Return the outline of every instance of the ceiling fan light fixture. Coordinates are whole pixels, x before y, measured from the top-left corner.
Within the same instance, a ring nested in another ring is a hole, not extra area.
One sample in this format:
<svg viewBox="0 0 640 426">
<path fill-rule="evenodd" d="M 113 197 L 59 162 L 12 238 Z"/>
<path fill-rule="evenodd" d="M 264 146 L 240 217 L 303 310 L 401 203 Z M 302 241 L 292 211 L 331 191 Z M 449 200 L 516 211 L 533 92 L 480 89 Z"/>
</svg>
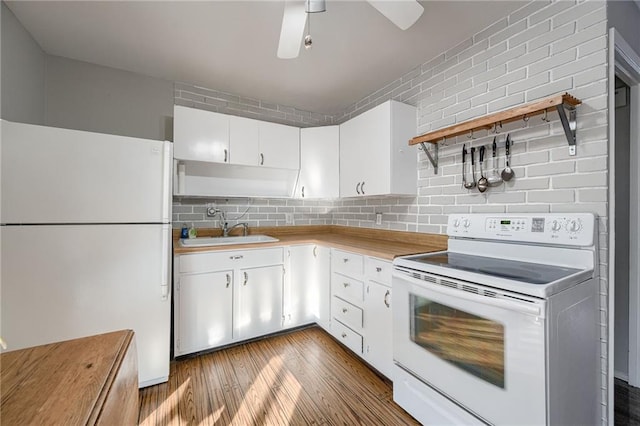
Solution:
<svg viewBox="0 0 640 426">
<path fill-rule="evenodd" d="M 325 12 L 326 10 L 326 5 L 325 0 L 306 0 L 305 9 L 306 13 L 314 13 Z"/>
<path fill-rule="evenodd" d="M 304 48 L 308 50 L 312 48 L 312 42 L 313 44 L 312 38 L 310 34 L 307 34 L 304 39 Z"/>
</svg>

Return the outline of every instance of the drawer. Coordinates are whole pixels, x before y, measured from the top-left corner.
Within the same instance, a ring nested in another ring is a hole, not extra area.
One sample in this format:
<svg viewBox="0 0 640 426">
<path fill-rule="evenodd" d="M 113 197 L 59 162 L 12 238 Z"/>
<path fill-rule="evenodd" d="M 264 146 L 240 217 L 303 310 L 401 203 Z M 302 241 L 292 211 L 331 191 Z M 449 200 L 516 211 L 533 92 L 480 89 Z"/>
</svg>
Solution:
<svg viewBox="0 0 640 426">
<path fill-rule="evenodd" d="M 177 261 L 178 273 L 206 272 L 239 268 L 254 267 L 283 264 L 283 248 L 269 248 L 267 249 L 234 250 L 205 253 L 179 255 Z"/>
<path fill-rule="evenodd" d="M 341 274 L 360 278 L 363 274 L 363 270 L 364 260 L 363 256 L 345 251 L 334 249 L 332 251 L 331 262 L 332 272 L 337 272 Z"/>
<path fill-rule="evenodd" d="M 357 305 L 361 305 L 364 299 L 364 286 L 363 282 L 337 273 L 333 273 L 331 281 L 332 294 Z"/>
<path fill-rule="evenodd" d="M 332 317 L 352 328 L 355 330 L 361 330 L 363 326 L 363 311 L 362 309 L 334 296 L 332 299 L 331 306 Z"/>
<path fill-rule="evenodd" d="M 392 275 L 392 264 L 391 262 L 372 257 L 367 257 L 365 260 L 365 274 L 367 278 L 378 282 L 384 284 L 391 285 Z"/>
<path fill-rule="evenodd" d="M 362 354 L 363 344 L 363 339 L 361 335 L 338 321 L 332 321 L 331 326 L 332 333 L 336 339 L 345 345 L 354 352 L 360 355 Z"/>
</svg>

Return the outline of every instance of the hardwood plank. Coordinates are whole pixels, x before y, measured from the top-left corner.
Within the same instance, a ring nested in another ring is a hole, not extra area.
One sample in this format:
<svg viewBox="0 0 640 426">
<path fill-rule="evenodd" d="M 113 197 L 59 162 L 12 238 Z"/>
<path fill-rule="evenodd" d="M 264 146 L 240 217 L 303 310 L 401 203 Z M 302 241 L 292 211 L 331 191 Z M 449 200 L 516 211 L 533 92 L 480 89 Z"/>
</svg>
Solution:
<svg viewBox="0 0 640 426">
<path fill-rule="evenodd" d="M 140 424 L 260 425 L 327 425 L 350 424 L 384 425 L 395 424 L 418 424 L 415 420 L 392 401 L 391 383 L 379 376 L 357 357 L 318 327 L 310 327 L 183 360 L 172 362 L 169 383 L 141 390 L 140 407 Z"/>
</svg>

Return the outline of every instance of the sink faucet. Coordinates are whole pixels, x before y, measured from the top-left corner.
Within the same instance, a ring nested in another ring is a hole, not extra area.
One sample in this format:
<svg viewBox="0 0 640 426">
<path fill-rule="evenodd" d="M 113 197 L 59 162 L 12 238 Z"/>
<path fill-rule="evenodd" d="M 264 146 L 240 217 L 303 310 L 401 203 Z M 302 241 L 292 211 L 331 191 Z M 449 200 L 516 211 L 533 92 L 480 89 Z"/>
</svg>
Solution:
<svg viewBox="0 0 640 426">
<path fill-rule="evenodd" d="M 228 223 L 225 221 L 222 226 L 223 236 L 223 237 L 227 237 L 230 231 L 237 227 L 242 226 L 243 228 L 243 236 L 247 236 L 248 232 L 248 224 L 246 223 L 238 223 L 230 227 L 228 227 Z"/>
</svg>

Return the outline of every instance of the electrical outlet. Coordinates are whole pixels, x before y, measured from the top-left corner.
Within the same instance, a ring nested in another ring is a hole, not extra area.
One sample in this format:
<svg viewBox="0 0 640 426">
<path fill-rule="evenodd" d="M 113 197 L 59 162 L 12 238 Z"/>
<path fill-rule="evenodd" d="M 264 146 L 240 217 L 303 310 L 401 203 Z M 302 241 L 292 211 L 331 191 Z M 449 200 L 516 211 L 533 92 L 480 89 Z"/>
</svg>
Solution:
<svg viewBox="0 0 640 426">
<path fill-rule="evenodd" d="M 376 215 L 376 225 L 381 225 L 382 223 L 382 213 L 377 212 Z"/>
<path fill-rule="evenodd" d="M 293 213 L 285 213 L 285 224 L 288 225 L 292 225 L 293 223 Z"/>
</svg>

